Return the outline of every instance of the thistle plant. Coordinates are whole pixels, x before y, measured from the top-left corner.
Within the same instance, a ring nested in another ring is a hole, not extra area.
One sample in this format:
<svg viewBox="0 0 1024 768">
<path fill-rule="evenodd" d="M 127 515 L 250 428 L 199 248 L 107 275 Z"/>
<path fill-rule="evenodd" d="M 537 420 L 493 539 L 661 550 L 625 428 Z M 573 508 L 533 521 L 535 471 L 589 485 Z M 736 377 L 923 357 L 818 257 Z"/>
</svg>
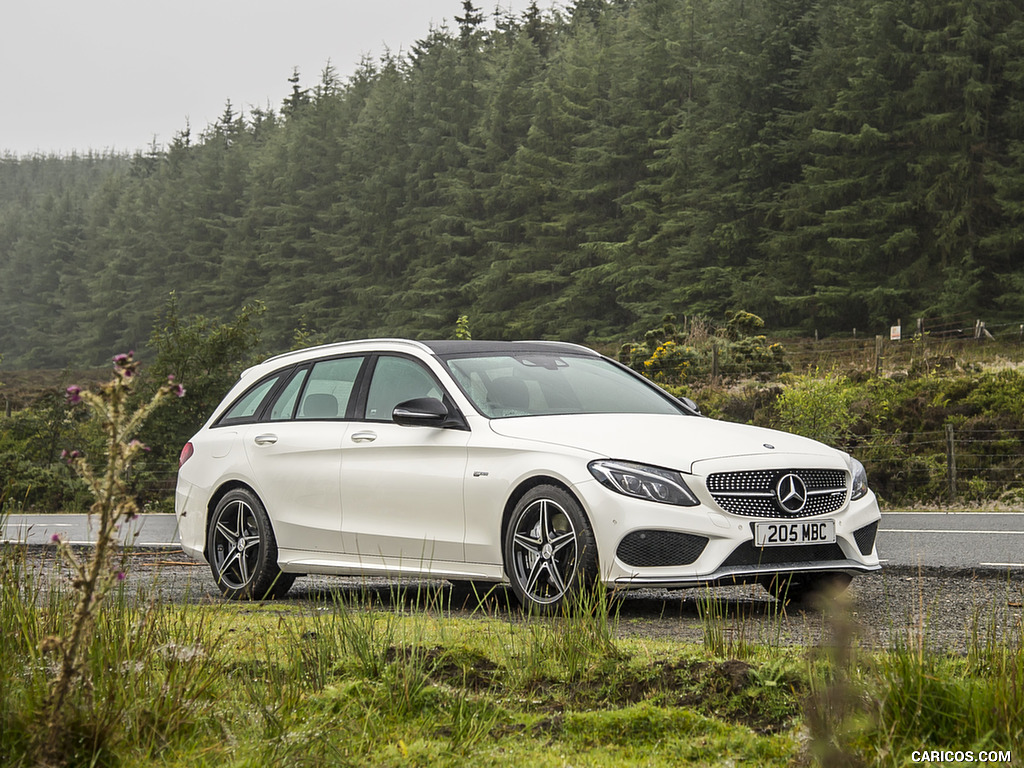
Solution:
<svg viewBox="0 0 1024 768">
<path fill-rule="evenodd" d="M 169 396 L 183 397 L 186 390 L 171 377 L 142 405 L 134 406 L 130 396 L 138 377 L 138 363 L 131 352 L 114 357 L 114 377 L 95 392 L 75 386 L 68 387 L 66 393 L 69 403 L 86 407 L 100 427 L 104 438 L 106 463 L 95 463 L 77 451 L 63 454 L 68 463 L 86 483 L 95 499 L 88 513 L 98 526 L 95 545 L 88 557 L 81 558 L 58 536 L 53 536 L 60 555 L 72 570 L 75 606 L 71 621 L 63 635 L 44 638 L 41 651 L 56 657 L 46 708 L 46 720 L 38 747 L 39 762 L 44 765 L 61 764 L 65 708 L 75 684 L 84 674 L 83 656 L 90 639 L 98 611 L 105 597 L 125 575 L 114 559 L 117 548 L 116 535 L 121 525 L 134 519 L 140 511 L 128 488 L 126 471 L 134 459 L 148 449 L 135 436 L 146 419 Z"/>
</svg>

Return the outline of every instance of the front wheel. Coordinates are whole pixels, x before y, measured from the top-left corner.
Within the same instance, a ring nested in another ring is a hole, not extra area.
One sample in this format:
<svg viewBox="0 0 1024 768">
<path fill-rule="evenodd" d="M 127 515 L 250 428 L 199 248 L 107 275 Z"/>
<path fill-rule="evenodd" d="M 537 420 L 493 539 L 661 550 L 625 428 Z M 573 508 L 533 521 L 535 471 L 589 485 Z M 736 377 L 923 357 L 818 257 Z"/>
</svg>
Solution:
<svg viewBox="0 0 1024 768">
<path fill-rule="evenodd" d="M 592 529 L 577 501 L 562 488 L 542 484 L 527 491 L 514 508 L 504 539 L 504 557 L 505 569 L 513 590 L 524 609 L 542 612 L 552 612 L 586 588 L 596 583 L 598 572 L 597 549 Z"/>
<path fill-rule="evenodd" d="M 223 594 L 232 599 L 264 599 L 284 596 L 294 581 L 295 575 L 281 572 L 277 564 L 277 547 L 270 521 L 265 508 L 256 495 L 247 489 L 239 488 L 229 492 L 219 501 L 210 520 L 208 539 L 209 560 L 214 579 Z"/>
</svg>

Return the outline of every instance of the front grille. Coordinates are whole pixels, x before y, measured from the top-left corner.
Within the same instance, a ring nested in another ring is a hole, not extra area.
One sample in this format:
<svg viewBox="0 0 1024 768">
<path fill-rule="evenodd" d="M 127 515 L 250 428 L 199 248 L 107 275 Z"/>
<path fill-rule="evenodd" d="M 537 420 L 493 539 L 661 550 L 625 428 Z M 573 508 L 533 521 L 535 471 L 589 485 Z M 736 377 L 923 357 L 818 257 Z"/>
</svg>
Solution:
<svg viewBox="0 0 1024 768">
<path fill-rule="evenodd" d="M 847 491 L 847 472 L 840 470 L 810 469 L 780 470 L 758 470 L 716 473 L 708 476 L 706 483 L 709 491 L 717 504 L 727 512 L 743 516 L 777 518 L 799 518 L 827 514 L 838 510 L 846 503 Z M 781 478 L 791 474 L 797 476 L 806 487 L 807 497 L 803 508 L 794 513 L 784 509 L 777 498 L 776 488 Z"/>
<path fill-rule="evenodd" d="M 617 550 L 617 557 L 625 564 L 635 567 L 663 567 L 689 565 L 696 561 L 704 550 L 708 542 L 706 537 L 677 532 L 656 530 L 641 530 L 631 532 L 622 539 Z"/>
<path fill-rule="evenodd" d="M 838 543 L 824 544 L 757 548 L 752 541 L 747 541 L 737 547 L 722 564 L 722 566 L 748 566 L 822 562 L 829 561 L 841 561 L 847 559 Z"/>
<path fill-rule="evenodd" d="M 867 556 L 873 551 L 878 525 L 878 521 L 874 522 L 861 528 L 854 533 L 854 538 L 861 554 Z"/>
</svg>

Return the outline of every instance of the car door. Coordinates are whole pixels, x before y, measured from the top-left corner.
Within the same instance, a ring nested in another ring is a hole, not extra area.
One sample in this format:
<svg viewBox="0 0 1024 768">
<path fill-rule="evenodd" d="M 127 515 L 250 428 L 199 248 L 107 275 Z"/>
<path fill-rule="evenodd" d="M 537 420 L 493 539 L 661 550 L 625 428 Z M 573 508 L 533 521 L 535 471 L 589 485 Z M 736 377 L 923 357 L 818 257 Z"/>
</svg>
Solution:
<svg viewBox="0 0 1024 768">
<path fill-rule="evenodd" d="M 440 400 L 454 408 L 440 383 L 421 361 L 398 355 L 380 355 L 377 359 L 361 407 L 363 420 L 348 425 L 342 452 L 343 541 L 346 552 L 357 556 L 365 565 L 379 565 L 392 570 L 429 570 L 431 563 L 464 561 L 465 518 L 463 492 L 470 432 L 466 430 L 423 426 L 412 427 L 393 424 L 391 414 L 396 404 L 415 398 L 428 397 Z"/>
<path fill-rule="evenodd" d="M 341 552 L 341 475 L 342 447 L 354 389 L 364 358 L 358 356 L 323 360 L 299 369 L 281 390 L 260 423 L 251 425 L 243 438 L 257 492 L 267 509 L 273 523 L 279 549 L 312 552 Z"/>
</svg>

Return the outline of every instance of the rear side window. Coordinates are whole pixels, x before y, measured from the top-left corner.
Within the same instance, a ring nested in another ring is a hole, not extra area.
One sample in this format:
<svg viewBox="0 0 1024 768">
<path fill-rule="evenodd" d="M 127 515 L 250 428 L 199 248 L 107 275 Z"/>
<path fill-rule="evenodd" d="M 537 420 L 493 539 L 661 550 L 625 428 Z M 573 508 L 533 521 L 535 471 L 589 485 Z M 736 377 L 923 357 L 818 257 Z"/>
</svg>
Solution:
<svg viewBox="0 0 1024 768">
<path fill-rule="evenodd" d="M 219 420 L 217 424 L 254 422 L 264 403 L 281 378 L 281 374 L 277 374 L 259 382 L 238 399 Z"/>
<path fill-rule="evenodd" d="M 304 368 L 296 372 L 280 393 L 271 408 L 269 417 L 270 421 L 290 420 L 293 416 L 297 400 L 309 370 Z"/>
<path fill-rule="evenodd" d="M 295 418 L 309 420 L 340 419 L 345 417 L 355 382 L 363 362 L 362 356 L 321 361 L 315 364 L 311 370 Z"/>
</svg>

